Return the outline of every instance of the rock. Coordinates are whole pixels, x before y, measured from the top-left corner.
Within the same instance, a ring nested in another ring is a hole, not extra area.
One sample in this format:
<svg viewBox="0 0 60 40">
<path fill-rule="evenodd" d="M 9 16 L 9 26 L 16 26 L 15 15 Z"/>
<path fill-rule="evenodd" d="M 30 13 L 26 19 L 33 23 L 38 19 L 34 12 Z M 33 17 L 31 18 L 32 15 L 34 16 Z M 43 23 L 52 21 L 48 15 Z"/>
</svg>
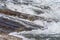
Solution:
<svg viewBox="0 0 60 40">
<path fill-rule="evenodd" d="M 4 10 L 0 10 L 0 15 L 1 13 L 4 14 L 12 16 L 16 16 L 20 18 L 27 19 L 31 21 L 33 21 L 35 18 L 36 20 L 35 15 L 31 15 L 19 12 L 14 11 L 7 9 L 2 9 Z M 39 17 L 37 15 L 36 17 L 39 19 Z M 41 13 L 43 13 L 42 10 Z"/>
<path fill-rule="evenodd" d="M 0 40 L 22 40 L 22 38 L 20 38 L 13 36 L 4 34 L 2 35 L 1 33 L 0 38 Z"/>
</svg>

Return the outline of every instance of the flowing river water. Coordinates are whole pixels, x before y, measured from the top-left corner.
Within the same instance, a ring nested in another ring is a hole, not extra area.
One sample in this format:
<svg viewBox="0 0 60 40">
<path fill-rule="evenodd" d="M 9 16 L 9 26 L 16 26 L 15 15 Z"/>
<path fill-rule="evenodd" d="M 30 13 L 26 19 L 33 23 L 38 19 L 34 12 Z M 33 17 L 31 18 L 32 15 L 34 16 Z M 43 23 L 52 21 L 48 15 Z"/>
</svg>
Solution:
<svg viewBox="0 0 60 40">
<path fill-rule="evenodd" d="M 2 0 L 4 1 L 1 0 L 0 3 L 0 5 L 1 9 L 6 8 L 11 9 L 9 10 L 20 12 L 24 14 L 29 14 L 29 15 L 34 17 L 35 16 L 41 17 L 37 19 L 37 17 L 35 20 L 31 21 L 27 19 L 17 17 L 13 16 L 3 15 L 5 14 L 0 14 L 0 17 L 8 18 L 9 19 L 20 23 L 26 26 L 27 27 L 33 28 L 33 30 L 29 31 L 15 32 L 9 33 L 9 35 L 11 35 L 22 38 L 24 40 L 60 40 L 60 0 Z M 27 15 L 25 15 L 29 17 L 28 18 L 30 17 Z"/>
</svg>

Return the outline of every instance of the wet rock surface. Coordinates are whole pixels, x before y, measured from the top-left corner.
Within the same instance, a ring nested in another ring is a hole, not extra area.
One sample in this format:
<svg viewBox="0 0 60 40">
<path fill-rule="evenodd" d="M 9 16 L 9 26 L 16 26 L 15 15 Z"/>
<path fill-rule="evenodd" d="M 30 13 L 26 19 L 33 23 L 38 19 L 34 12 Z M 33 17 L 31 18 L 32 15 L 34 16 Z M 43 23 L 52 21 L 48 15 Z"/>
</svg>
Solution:
<svg viewBox="0 0 60 40">
<path fill-rule="evenodd" d="M 12 32 L 16 31 L 20 30 L 18 31 L 28 30 L 32 30 L 32 28 L 28 28 L 23 25 L 19 23 L 5 18 L 1 17 L 0 18 L 0 31 L 3 32 L 9 33 Z"/>
<path fill-rule="evenodd" d="M 22 38 L 20 38 L 8 35 L 4 34 L 0 34 L 0 40 L 22 40 Z"/>
</svg>

